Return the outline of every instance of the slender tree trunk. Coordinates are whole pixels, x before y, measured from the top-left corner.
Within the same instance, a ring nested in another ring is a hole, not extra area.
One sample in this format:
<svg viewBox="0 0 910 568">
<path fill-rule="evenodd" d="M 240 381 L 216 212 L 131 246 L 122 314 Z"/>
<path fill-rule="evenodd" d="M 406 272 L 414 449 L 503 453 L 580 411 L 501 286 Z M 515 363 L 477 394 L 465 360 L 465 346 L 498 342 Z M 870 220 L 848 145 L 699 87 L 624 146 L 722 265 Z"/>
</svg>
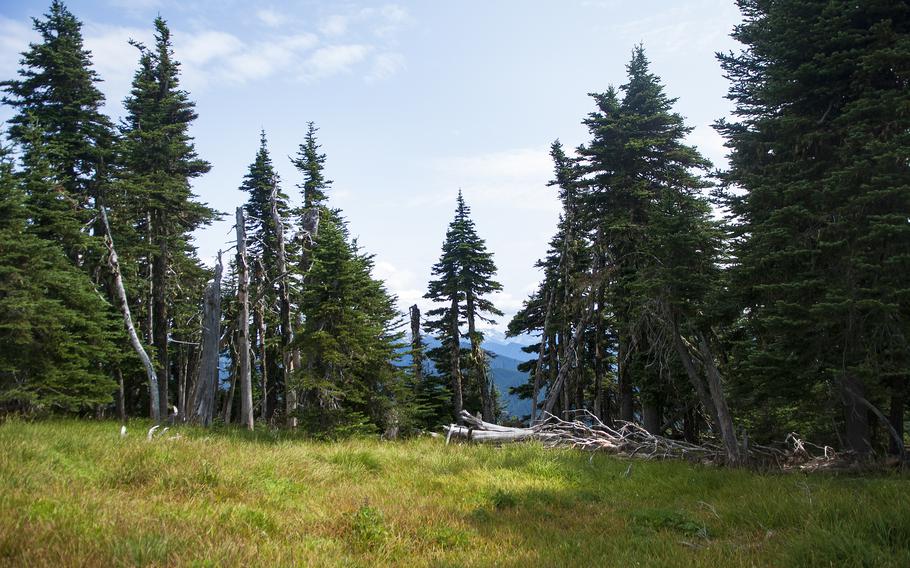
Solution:
<svg viewBox="0 0 910 568">
<path fill-rule="evenodd" d="M 285 246 L 285 236 L 284 225 L 277 207 L 277 180 L 273 180 L 270 197 L 271 215 L 276 232 L 277 247 L 278 293 L 281 333 L 282 383 L 284 391 L 286 422 L 289 427 L 296 427 L 296 389 L 292 388 L 291 382 L 295 363 L 291 346 L 293 342 L 293 330 L 291 324 L 291 313 L 288 280 L 288 270 Z"/>
<path fill-rule="evenodd" d="M 423 378 L 424 353 L 420 327 L 421 314 L 418 306 L 414 304 L 409 308 L 411 335 L 411 345 L 412 367 L 415 381 L 418 385 L 423 383 L 424 377 Z"/>
<path fill-rule="evenodd" d="M 223 267 L 219 250 L 212 281 L 206 288 L 204 298 L 203 314 L 202 345 L 199 368 L 193 402 L 193 422 L 206 426 L 211 425 L 213 418 L 219 368 L 219 358 L 220 352 L 219 345 L 221 333 L 220 327 L 221 319 L 221 280 Z"/>
<path fill-rule="evenodd" d="M 661 405 L 659 402 L 648 397 L 642 397 L 642 417 L 643 427 L 650 433 L 654 435 L 661 435 L 663 416 Z"/>
<path fill-rule="evenodd" d="M 552 414 L 554 408 L 564 389 L 568 373 L 572 365 L 567 359 L 561 359 L 559 369 L 556 379 L 549 392 L 543 408 L 543 414 Z M 575 353 L 581 337 L 585 328 L 593 313 L 596 302 L 591 296 L 587 308 L 583 314 L 573 335 L 567 349 L 567 353 Z"/>
<path fill-rule="evenodd" d="M 627 422 L 633 422 L 634 418 L 634 395 L 632 385 L 632 379 L 628 371 L 628 367 L 627 362 L 629 358 L 629 342 L 628 337 L 621 337 L 618 346 L 617 369 L 619 386 L 620 406 L 620 420 Z"/>
<path fill-rule="evenodd" d="M 185 417 L 186 409 L 187 370 L 189 357 L 187 353 L 186 346 L 182 346 L 178 349 L 177 360 L 177 400 L 178 418 Z"/>
<path fill-rule="evenodd" d="M 845 434 L 847 447 L 861 457 L 868 455 L 871 451 L 868 410 L 860 401 L 865 398 L 865 386 L 860 378 L 851 373 L 845 373 L 842 379 L 842 396 L 845 409 Z"/>
<path fill-rule="evenodd" d="M 452 299 L 450 311 L 450 331 L 452 344 L 450 348 L 450 353 L 451 377 L 453 390 L 454 408 L 456 421 L 461 422 L 460 414 L 463 408 L 463 394 L 462 387 L 463 383 L 460 366 L 460 331 L 458 323 L 459 308 L 456 294 Z"/>
<path fill-rule="evenodd" d="M 905 394 L 902 383 L 899 382 L 892 387 L 890 404 L 889 421 L 893 430 L 903 439 L 904 428 Z M 897 442 L 892 436 L 889 443 L 889 453 L 893 455 L 900 455 L 902 449 Z"/>
<path fill-rule="evenodd" d="M 101 207 L 100 211 L 106 232 L 105 243 L 108 250 L 108 265 L 114 279 L 114 285 L 117 293 L 121 311 L 131 344 L 145 367 L 149 383 L 151 418 L 156 423 L 160 423 L 160 407 L 158 398 L 159 392 L 157 374 L 147 353 L 141 343 L 135 329 L 130 311 L 126 292 L 123 284 L 119 262 L 112 238 L 112 234 L 105 209 Z"/>
<path fill-rule="evenodd" d="M 254 427 L 250 357 L 249 322 L 249 269 L 246 251 L 245 221 L 242 207 L 237 207 L 236 212 L 238 286 L 238 296 L 239 312 L 237 325 L 238 329 L 238 344 L 239 376 L 241 399 L 241 424 L 252 431 Z"/>
<path fill-rule="evenodd" d="M 494 412 L 490 381 L 487 366 L 486 354 L 482 348 L 479 336 L 476 330 L 475 321 L 475 308 L 473 295 L 468 294 L 466 304 L 466 317 L 468 325 L 468 334 L 471 346 L 471 358 L 474 374 L 478 381 L 481 389 L 483 421 L 494 422 Z"/>
<path fill-rule="evenodd" d="M 609 417 L 604 406 L 604 364 L 603 341 L 604 329 L 603 322 L 604 286 L 599 286 L 597 294 L 597 300 L 598 306 L 595 315 L 596 320 L 594 334 L 594 358 L 593 362 L 594 382 L 594 390 L 593 411 L 595 416 L 606 423 L 609 423 Z"/>
<path fill-rule="evenodd" d="M 125 397 L 124 379 L 119 365 L 115 370 L 118 382 L 117 411 L 120 422 L 125 425 L 127 421 Z"/>
<path fill-rule="evenodd" d="M 266 328 L 264 318 L 264 293 L 261 289 L 255 304 L 253 317 L 256 334 L 254 343 L 256 352 L 258 352 L 261 395 L 261 420 L 267 421 L 269 417 L 270 393 L 268 361 L 266 342 Z M 257 258 L 256 267 L 256 279 L 261 287 L 265 285 L 265 276 L 261 261 Z"/>
<path fill-rule="evenodd" d="M 698 332 L 699 347 L 705 368 L 709 391 L 716 411 L 722 439 L 727 455 L 727 459 L 731 465 L 737 465 L 741 463 L 741 457 L 739 445 L 736 436 L 733 421 L 727 405 L 726 398 L 723 392 L 721 377 L 716 365 L 712 349 L 703 333 Z"/>
<path fill-rule="evenodd" d="M 161 211 L 155 213 L 154 220 L 153 233 L 157 250 L 153 258 L 153 338 L 158 366 L 160 370 L 159 391 L 159 412 L 162 417 L 168 416 L 170 363 L 168 346 L 169 324 L 169 311 L 167 290 L 169 262 L 168 258 L 167 234 L 163 224 Z"/>
<path fill-rule="evenodd" d="M 543 326 L 541 333 L 537 365 L 534 374 L 534 380 L 532 394 L 531 421 L 531 426 L 537 422 L 539 397 L 545 365 L 545 361 L 548 333 L 555 296 L 555 293 L 551 290 L 546 290 L 547 302 L 547 306 Z"/>
</svg>

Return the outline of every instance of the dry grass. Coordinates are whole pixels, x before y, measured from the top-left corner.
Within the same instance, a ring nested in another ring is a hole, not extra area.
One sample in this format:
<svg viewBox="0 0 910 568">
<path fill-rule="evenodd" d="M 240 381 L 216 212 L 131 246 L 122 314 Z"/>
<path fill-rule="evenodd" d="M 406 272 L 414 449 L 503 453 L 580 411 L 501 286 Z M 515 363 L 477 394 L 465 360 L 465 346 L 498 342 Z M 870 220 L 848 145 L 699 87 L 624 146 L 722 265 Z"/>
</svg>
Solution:
<svg viewBox="0 0 910 568">
<path fill-rule="evenodd" d="M 683 463 L 635 463 L 627 476 L 629 462 L 567 450 L 547 450 L 535 444 L 500 448 L 456 445 L 425 439 L 393 443 L 365 440 L 325 443 L 295 439 L 284 434 L 180 428 L 181 439 L 145 441 L 145 424 L 132 423 L 128 437 L 121 440 L 115 423 L 67 421 L 28 423 L 13 421 L 0 425 L 0 565 L 44 566 L 229 565 L 284 566 L 721 566 L 910 566 L 910 485 L 906 477 L 888 476 L 872 478 L 765 474 L 704 468 Z"/>
</svg>

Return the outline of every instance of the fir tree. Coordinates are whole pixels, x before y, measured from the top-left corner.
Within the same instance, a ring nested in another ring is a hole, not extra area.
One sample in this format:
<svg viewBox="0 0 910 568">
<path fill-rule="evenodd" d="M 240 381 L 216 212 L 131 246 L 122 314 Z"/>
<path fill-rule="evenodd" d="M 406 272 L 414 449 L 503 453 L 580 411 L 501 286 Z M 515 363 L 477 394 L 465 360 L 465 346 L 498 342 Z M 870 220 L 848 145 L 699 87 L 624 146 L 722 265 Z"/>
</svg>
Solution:
<svg viewBox="0 0 910 568">
<path fill-rule="evenodd" d="M 906 383 L 910 245 L 910 170 L 905 157 L 910 153 L 910 115 L 902 110 L 910 100 L 906 62 L 910 56 L 910 8 L 906 3 L 809 0 L 776 3 L 752 0 L 738 1 L 745 18 L 732 35 L 746 46 L 742 52 L 718 56 L 732 83 L 728 97 L 736 103 L 735 121 L 718 123 L 731 151 L 726 183 L 746 191 L 725 196 L 734 218 L 735 263 L 731 287 L 743 309 L 734 360 L 740 379 L 738 391 L 751 419 L 772 437 L 796 429 L 832 440 L 831 413 L 839 399 L 847 447 L 860 454 L 868 453 L 871 443 L 868 410 L 880 404 L 887 390 L 891 390 L 894 429 L 902 432 Z"/>
<path fill-rule="evenodd" d="M 494 406 L 487 355 L 481 347 L 483 335 L 477 328 L 478 322 L 494 323 L 490 316 L 501 316 L 502 312 L 495 307 L 487 296 L 501 289 L 501 285 L 493 279 L 496 269 L 491 253 L 487 251 L 485 243 L 477 234 L 467 206 L 459 189 L 455 217 L 448 228 L 440 259 L 431 270 L 435 279 L 430 281 L 426 298 L 445 305 L 427 312 L 432 318 L 425 325 L 427 330 L 434 333 L 442 346 L 429 352 L 437 369 L 451 380 L 454 398 L 454 411 L 456 418 L 463 408 L 465 391 L 469 393 L 468 404 L 480 403 L 485 421 L 494 420 Z M 462 369 L 461 337 L 467 338 L 470 344 L 467 362 L 467 375 Z M 461 331 L 462 323 L 467 325 L 466 334 Z"/>
<path fill-rule="evenodd" d="M 179 258 L 191 260 L 195 252 L 189 240 L 191 231 L 212 221 L 217 214 L 212 209 L 196 201 L 190 186 L 190 180 L 207 172 L 211 166 L 197 156 L 188 128 L 197 115 L 187 93 L 179 86 L 179 64 L 174 60 L 170 32 L 164 20 L 159 17 L 155 21 L 155 47 L 151 49 L 137 43 L 140 54 L 140 65 L 134 77 L 131 95 L 124 101 L 128 114 L 122 127 L 122 142 L 120 150 L 123 168 L 121 190 L 129 196 L 129 207 L 133 222 L 145 235 L 147 260 L 151 283 L 150 320 L 157 362 L 163 377 L 159 384 L 162 415 L 166 415 L 168 406 L 168 389 L 171 363 L 168 353 L 168 338 L 172 324 L 170 313 L 175 290 L 174 267 L 180 264 Z"/>
<path fill-rule="evenodd" d="M 26 191 L 48 193 L 58 182 L 49 160 L 43 157 L 41 144 L 36 144 L 27 155 L 29 170 L 17 178 L 5 153 L 0 159 L 0 408 L 7 412 L 85 411 L 110 402 L 115 388 L 110 372 L 119 355 L 116 338 L 120 337 L 119 326 L 110 306 L 99 297 L 87 275 L 70 262 L 59 243 L 40 237 L 31 224 Z M 43 183 L 49 186 L 39 190 L 38 185 Z"/>
</svg>

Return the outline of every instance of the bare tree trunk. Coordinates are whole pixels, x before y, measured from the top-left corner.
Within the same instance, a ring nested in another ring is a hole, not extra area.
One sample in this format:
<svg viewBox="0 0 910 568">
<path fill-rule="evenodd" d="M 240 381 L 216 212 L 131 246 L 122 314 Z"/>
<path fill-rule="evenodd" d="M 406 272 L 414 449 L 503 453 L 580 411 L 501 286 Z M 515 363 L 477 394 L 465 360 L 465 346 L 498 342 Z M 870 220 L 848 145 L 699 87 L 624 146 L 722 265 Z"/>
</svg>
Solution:
<svg viewBox="0 0 910 568">
<path fill-rule="evenodd" d="M 723 391 L 721 377 L 715 363 L 714 355 L 706 338 L 703 333 L 697 332 L 699 346 L 706 372 L 708 387 L 717 415 L 721 436 L 726 452 L 728 460 L 731 465 L 738 465 L 741 461 L 741 454 L 734 428 L 732 417 L 729 411 Z"/>
<path fill-rule="evenodd" d="M 620 420 L 630 422 L 634 421 L 634 396 L 631 377 L 628 371 L 627 365 L 627 361 L 629 357 L 629 344 L 628 337 L 621 337 L 619 341 L 617 363 L 620 401 Z"/>
<path fill-rule="evenodd" d="M 114 279 L 114 285 L 117 293 L 121 311 L 131 344 L 145 367 L 149 383 L 151 418 L 155 423 L 159 423 L 161 415 L 158 397 L 159 393 L 158 379 L 155 370 L 147 353 L 141 343 L 136 332 L 132 319 L 125 289 L 123 284 L 119 262 L 112 238 L 112 234 L 104 206 L 100 210 L 106 234 L 105 243 L 108 250 L 108 265 Z"/>
<path fill-rule="evenodd" d="M 221 280 L 223 268 L 221 258 L 221 251 L 219 251 L 212 281 L 206 288 L 204 297 L 201 358 L 197 377 L 193 403 L 193 422 L 206 426 L 211 425 L 213 419 L 215 399 L 219 369 L 221 308 Z"/>
<path fill-rule="evenodd" d="M 186 346 L 179 346 L 177 358 L 177 399 L 178 417 L 181 419 L 186 416 L 186 405 L 187 373 L 188 362 L 189 356 L 186 351 Z"/>
<path fill-rule="evenodd" d="M 654 435 L 662 435 L 663 416 L 661 404 L 655 400 L 651 400 L 647 397 L 642 397 L 642 424 L 646 431 Z"/>
<path fill-rule="evenodd" d="M 594 354 L 593 369 L 595 382 L 594 389 L 593 411 L 595 416 L 609 425 L 611 423 L 609 413 L 605 408 L 604 403 L 604 364 L 603 341 L 604 329 L 603 322 L 604 286 L 598 287 L 597 300 L 598 305 L 595 317 L 596 317 L 594 345 Z"/>
<path fill-rule="evenodd" d="M 255 301 L 254 314 L 254 324 L 256 331 L 255 345 L 259 356 L 261 399 L 261 419 L 266 422 L 269 417 L 269 394 L 270 390 L 266 341 L 266 328 L 264 318 L 264 290 L 260 290 Z M 260 259 L 256 259 L 256 278 L 260 286 L 265 286 L 266 275 Z"/>
<path fill-rule="evenodd" d="M 238 280 L 238 302 L 240 307 L 238 318 L 238 342 L 239 376 L 241 399 L 241 424 L 250 430 L 254 430 L 254 423 L 251 376 L 249 328 L 249 267 L 247 262 L 245 224 L 244 216 L 242 207 L 237 207 L 236 212 L 237 254 Z"/>
<path fill-rule="evenodd" d="M 556 379 L 551 387 L 544 405 L 543 410 L 544 414 L 552 414 L 555 405 L 560 397 L 566 381 L 569 370 L 572 366 L 567 359 L 569 357 L 565 357 L 560 363 L 559 370 Z M 593 313 L 596 303 L 593 297 L 591 297 L 586 310 L 583 314 L 573 335 L 566 351 L 570 355 L 576 352 L 581 337 L 585 328 Z"/>
<path fill-rule="evenodd" d="M 277 181 L 273 180 L 270 197 L 271 205 L 271 216 L 276 230 L 277 244 L 277 267 L 279 275 L 278 288 L 281 332 L 281 350 L 283 366 L 282 372 L 283 376 L 282 381 L 285 391 L 286 424 L 293 429 L 297 426 L 296 411 L 296 391 L 291 384 L 295 361 L 291 346 L 293 342 L 293 330 L 291 326 L 291 320 L 287 260 L 286 255 L 284 226 L 277 207 Z"/>
</svg>

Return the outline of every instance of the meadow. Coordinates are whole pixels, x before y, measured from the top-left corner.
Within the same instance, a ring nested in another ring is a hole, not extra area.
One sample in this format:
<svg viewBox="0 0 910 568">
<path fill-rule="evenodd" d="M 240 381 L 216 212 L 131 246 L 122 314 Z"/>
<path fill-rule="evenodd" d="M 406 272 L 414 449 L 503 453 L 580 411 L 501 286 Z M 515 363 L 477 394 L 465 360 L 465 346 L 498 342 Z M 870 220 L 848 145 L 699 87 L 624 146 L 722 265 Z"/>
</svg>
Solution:
<svg viewBox="0 0 910 568">
<path fill-rule="evenodd" d="M 318 442 L 283 433 L 178 427 L 147 442 L 145 422 L 132 422 L 124 439 L 117 423 L 68 420 L 29 422 L 13 420 L 0 424 L 0 566 L 838 566 L 910 566 L 910 478 L 898 474 L 850 475 L 759 472 L 721 469 L 680 462 L 627 461 L 570 450 L 553 450 L 534 444 L 505 446 L 445 445 L 443 440 L 428 438 L 392 442 L 370 439 Z"/>
</svg>

